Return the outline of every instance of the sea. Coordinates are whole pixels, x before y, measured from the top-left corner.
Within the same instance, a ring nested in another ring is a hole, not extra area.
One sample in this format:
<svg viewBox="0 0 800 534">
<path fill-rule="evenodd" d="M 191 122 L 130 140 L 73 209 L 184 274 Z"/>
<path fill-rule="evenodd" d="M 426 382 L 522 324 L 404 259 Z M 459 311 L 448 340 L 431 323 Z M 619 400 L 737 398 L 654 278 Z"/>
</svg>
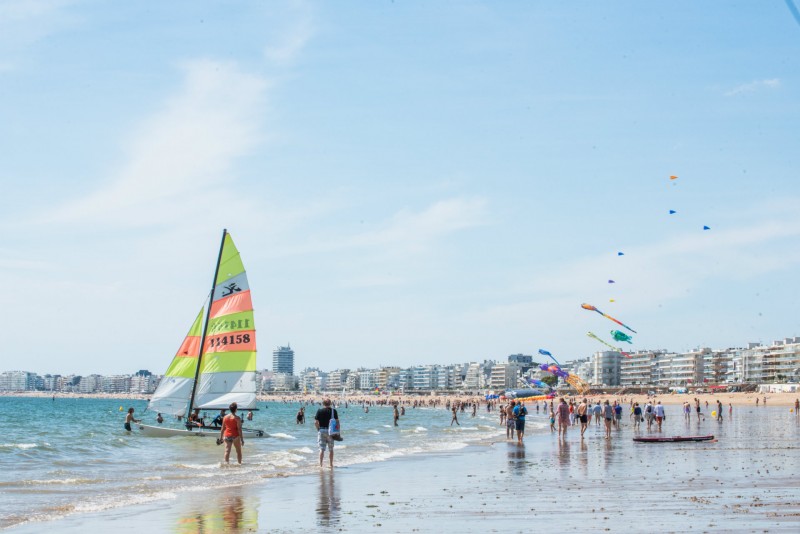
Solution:
<svg viewBox="0 0 800 534">
<path fill-rule="evenodd" d="M 152 438 L 122 429 L 129 406 L 145 424 L 155 424 L 156 413 L 146 412 L 146 401 L 87 398 L 56 398 L 0 397 L 0 529 L 30 522 L 45 522 L 80 513 L 101 511 L 155 501 L 177 499 L 182 495 L 215 487 L 256 484 L 267 478 L 304 475 L 318 470 L 318 452 L 313 418 L 318 406 L 307 405 L 305 425 L 295 423 L 300 402 L 259 402 L 253 420 L 244 422 L 246 427 L 263 429 L 270 437 L 245 440 L 243 466 L 223 466 L 223 446 L 217 446 L 213 438 L 191 437 Z M 459 414 L 460 425 L 451 424 L 451 413 L 444 407 L 408 407 L 395 428 L 392 407 L 352 404 L 341 401 L 337 403 L 344 441 L 336 443 L 336 467 L 386 461 L 396 457 L 460 450 L 472 444 L 506 437 L 497 411 L 487 412 L 484 406 L 473 417 L 470 410 Z M 529 416 L 528 432 L 544 432 L 549 425 L 545 416 Z M 165 420 L 163 425 L 179 427 L 179 422 Z M 209 422 L 216 413 L 206 413 Z"/>
</svg>

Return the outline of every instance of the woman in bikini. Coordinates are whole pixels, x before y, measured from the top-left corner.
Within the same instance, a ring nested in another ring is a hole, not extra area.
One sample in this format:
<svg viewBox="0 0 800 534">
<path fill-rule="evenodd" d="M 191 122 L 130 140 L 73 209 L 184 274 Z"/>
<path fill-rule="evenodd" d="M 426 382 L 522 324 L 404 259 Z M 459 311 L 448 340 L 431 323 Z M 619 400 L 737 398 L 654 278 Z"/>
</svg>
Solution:
<svg viewBox="0 0 800 534">
<path fill-rule="evenodd" d="M 238 408 L 237 403 L 233 402 L 229 407 L 230 413 L 223 418 L 222 422 L 222 426 L 220 430 L 220 439 L 224 440 L 225 446 L 224 460 L 226 464 L 229 463 L 229 459 L 231 450 L 231 445 L 235 447 L 237 455 L 238 464 L 242 464 L 242 446 L 244 442 L 242 432 L 242 420 L 235 414 Z"/>
</svg>

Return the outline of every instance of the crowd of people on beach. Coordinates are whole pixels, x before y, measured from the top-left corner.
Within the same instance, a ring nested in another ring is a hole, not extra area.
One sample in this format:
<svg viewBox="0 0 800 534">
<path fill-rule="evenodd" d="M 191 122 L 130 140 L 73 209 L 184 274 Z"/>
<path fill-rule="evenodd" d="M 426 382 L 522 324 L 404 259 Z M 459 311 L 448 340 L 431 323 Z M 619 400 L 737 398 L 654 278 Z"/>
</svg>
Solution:
<svg viewBox="0 0 800 534">
<path fill-rule="evenodd" d="M 635 432 L 641 431 L 643 424 L 648 432 L 661 432 L 667 416 L 665 407 L 659 399 L 649 396 L 642 402 L 632 398 L 598 400 L 587 398 L 563 397 L 531 402 L 531 409 L 548 416 L 550 432 L 558 434 L 559 439 L 565 439 L 570 426 L 579 426 L 581 440 L 590 425 L 604 428 L 604 439 L 612 439 L 612 429 L 621 430 L 625 411 Z M 372 406 L 392 407 L 393 426 L 398 426 L 406 411 L 406 403 L 411 408 L 444 408 L 452 414 L 450 426 L 459 425 L 458 414 L 476 416 L 479 407 L 484 406 L 487 412 L 498 411 L 500 425 L 506 429 L 506 438 L 522 445 L 525 434 L 525 424 L 529 411 L 524 400 L 507 399 L 453 398 L 427 398 L 397 399 L 388 397 L 354 399 L 367 414 Z M 334 402 L 328 397 L 320 402 L 314 418 L 319 454 L 319 466 L 323 466 L 326 451 L 329 459 L 329 467 L 333 469 L 335 441 L 341 441 L 341 423 Z M 235 449 L 238 463 L 242 464 L 242 449 L 244 442 L 242 427 L 243 420 L 237 413 L 236 403 L 231 403 L 228 414 L 222 409 L 211 424 L 221 431 L 216 444 L 225 444 L 224 463 L 228 464 L 231 451 Z M 685 422 L 691 422 L 693 413 L 698 423 L 706 420 L 701 400 L 696 397 L 690 401 L 684 401 L 681 408 Z M 305 425 L 305 409 L 317 405 L 317 399 L 307 398 L 301 401 L 296 416 L 296 424 Z M 721 399 L 716 399 L 709 415 L 722 423 L 724 407 Z M 205 422 L 197 410 L 188 417 L 188 426 L 205 427 Z M 126 414 L 124 429 L 130 432 L 132 423 L 139 423 L 131 406 Z M 800 418 L 800 399 L 794 399 L 793 413 Z M 768 400 L 756 396 L 756 406 L 766 406 Z M 285 398 L 280 401 L 287 404 L 298 402 L 298 398 Z M 728 417 L 733 416 L 733 405 L 729 402 L 727 407 Z M 157 421 L 160 425 L 164 420 L 159 412 Z M 709 411 L 709 401 L 705 400 L 705 412 Z M 348 400 L 341 400 L 346 409 L 349 405 Z M 252 421 L 252 411 L 248 411 L 247 419 Z"/>
</svg>

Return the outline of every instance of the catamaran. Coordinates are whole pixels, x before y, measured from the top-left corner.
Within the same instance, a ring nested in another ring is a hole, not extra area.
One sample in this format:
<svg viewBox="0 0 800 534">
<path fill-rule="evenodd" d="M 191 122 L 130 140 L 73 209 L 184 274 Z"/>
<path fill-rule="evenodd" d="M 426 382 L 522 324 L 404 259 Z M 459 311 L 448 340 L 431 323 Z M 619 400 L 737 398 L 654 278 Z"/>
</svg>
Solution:
<svg viewBox="0 0 800 534">
<path fill-rule="evenodd" d="M 256 410 L 256 339 L 251 295 L 246 273 L 238 251 L 229 233 L 224 229 L 208 304 L 203 306 L 149 402 L 147 410 L 188 419 L 184 429 L 141 424 L 137 425 L 143 435 L 154 437 L 187 436 L 219 436 L 220 428 L 189 421 L 188 415 L 201 410 L 227 410 L 234 401 L 240 411 Z M 267 437 L 263 430 L 243 428 L 244 438 Z"/>
</svg>

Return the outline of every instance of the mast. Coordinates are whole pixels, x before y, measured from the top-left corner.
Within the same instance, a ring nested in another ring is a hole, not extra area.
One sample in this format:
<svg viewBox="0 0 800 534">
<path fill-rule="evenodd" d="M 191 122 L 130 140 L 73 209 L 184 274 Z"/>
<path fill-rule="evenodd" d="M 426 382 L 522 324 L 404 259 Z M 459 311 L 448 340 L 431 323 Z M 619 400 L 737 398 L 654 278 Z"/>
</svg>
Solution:
<svg viewBox="0 0 800 534">
<path fill-rule="evenodd" d="M 214 273 L 207 311 L 201 335 L 200 346 L 195 373 L 194 382 L 192 388 L 190 400 L 187 413 L 187 421 L 191 414 L 194 403 L 196 390 L 201 366 L 207 332 L 217 279 L 219 271 L 227 230 L 223 228 L 223 233 L 217 261 Z"/>
</svg>

